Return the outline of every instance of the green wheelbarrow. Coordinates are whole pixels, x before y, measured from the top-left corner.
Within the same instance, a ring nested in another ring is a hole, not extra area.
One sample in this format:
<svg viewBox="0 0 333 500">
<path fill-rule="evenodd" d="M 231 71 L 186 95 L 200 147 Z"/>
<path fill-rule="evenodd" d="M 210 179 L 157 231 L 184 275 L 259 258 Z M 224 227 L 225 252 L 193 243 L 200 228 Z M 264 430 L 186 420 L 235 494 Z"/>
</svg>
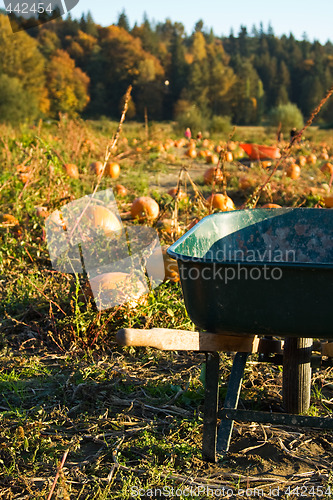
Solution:
<svg viewBox="0 0 333 500">
<path fill-rule="evenodd" d="M 177 260 L 186 308 L 193 322 L 201 329 L 212 332 L 255 333 L 283 336 L 333 338 L 331 303 L 333 291 L 333 210 L 280 208 L 282 209 L 261 209 L 236 211 L 213 214 L 203 219 L 168 249 L 168 254 Z"/>
<path fill-rule="evenodd" d="M 333 324 L 330 306 L 333 289 L 333 211 L 324 209 L 283 208 L 243 210 L 213 214 L 204 218 L 168 249 L 168 254 L 177 260 L 185 304 L 190 317 L 201 332 L 192 344 L 188 337 L 190 332 L 174 332 L 175 340 L 165 347 L 167 330 L 155 331 L 150 334 L 150 341 L 141 340 L 137 345 L 159 345 L 156 338 L 164 338 L 160 348 L 178 349 L 183 340 L 185 350 L 192 348 L 206 352 L 206 376 L 203 437 L 203 458 L 210 461 L 216 461 L 216 452 L 221 457 L 228 451 L 232 430 L 233 420 L 267 422 L 310 427 L 333 428 L 333 419 L 296 415 L 308 410 L 310 399 L 311 369 L 310 364 L 313 338 L 324 339 L 333 339 Z M 260 345 L 265 347 L 265 342 L 274 343 L 273 337 L 284 338 L 283 361 L 283 401 L 287 414 L 268 414 L 237 409 L 243 374 L 248 354 L 252 352 L 266 352 L 255 344 L 256 335 L 264 336 Z M 218 380 L 219 358 L 218 351 L 236 351 L 223 409 L 218 412 Z M 129 332 L 123 331 L 119 333 L 119 343 L 136 345 Z M 217 418 L 221 417 L 221 424 L 217 435 Z"/>
</svg>

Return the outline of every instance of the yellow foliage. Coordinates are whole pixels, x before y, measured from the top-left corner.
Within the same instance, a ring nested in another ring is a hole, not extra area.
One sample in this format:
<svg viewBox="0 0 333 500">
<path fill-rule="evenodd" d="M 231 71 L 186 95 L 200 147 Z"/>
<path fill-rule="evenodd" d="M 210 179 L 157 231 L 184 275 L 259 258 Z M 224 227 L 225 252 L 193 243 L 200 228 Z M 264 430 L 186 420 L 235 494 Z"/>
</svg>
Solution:
<svg viewBox="0 0 333 500">
<path fill-rule="evenodd" d="M 203 34 L 199 31 L 194 34 L 193 39 L 192 51 L 194 59 L 195 60 L 200 61 L 206 58 L 207 56 L 206 46 L 206 42 Z"/>
<path fill-rule="evenodd" d="M 101 28 L 101 39 L 100 43 L 103 47 L 104 52 L 108 60 L 111 64 L 111 71 L 110 80 L 120 80 L 132 77 L 134 84 L 147 78 L 149 82 L 164 75 L 164 70 L 159 60 L 154 56 L 143 49 L 141 40 L 133 36 L 121 27 L 112 25 L 106 28 Z"/>
<path fill-rule="evenodd" d="M 45 82 L 44 70 L 45 62 L 44 58 L 38 49 L 38 45 L 35 39 L 30 36 L 24 31 L 20 31 L 13 35 L 8 17 L 4 15 L 0 15 L 0 74 L 5 74 L 10 77 L 19 79 L 24 89 L 37 98 L 37 100 L 41 105 Z"/>
<path fill-rule="evenodd" d="M 75 63 L 68 53 L 62 50 L 57 50 L 47 66 L 47 86 L 51 102 L 51 113 L 56 116 L 59 112 L 69 113 L 70 115 L 83 110 L 89 101 L 88 87 L 89 85 L 89 77 L 80 69 L 75 67 Z"/>
</svg>

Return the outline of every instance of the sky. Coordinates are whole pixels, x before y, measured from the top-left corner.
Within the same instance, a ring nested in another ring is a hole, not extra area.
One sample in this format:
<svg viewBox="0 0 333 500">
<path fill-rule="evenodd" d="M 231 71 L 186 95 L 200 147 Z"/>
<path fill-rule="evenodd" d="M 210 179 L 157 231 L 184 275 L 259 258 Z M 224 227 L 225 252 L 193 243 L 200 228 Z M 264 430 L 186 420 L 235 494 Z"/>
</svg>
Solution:
<svg viewBox="0 0 333 500">
<path fill-rule="evenodd" d="M 211 0 L 126 0 L 79 0 L 78 5 L 71 11 L 73 18 L 78 18 L 84 13 L 91 12 L 94 20 L 99 24 L 106 26 L 117 22 L 119 14 L 125 9 L 131 27 L 136 22 L 141 23 L 144 13 L 147 13 L 149 20 L 159 22 L 169 18 L 173 21 L 179 21 L 183 23 L 188 34 L 192 32 L 195 24 L 199 19 L 203 20 L 206 28 L 213 28 L 215 34 L 219 36 L 224 35 L 228 36 L 232 27 L 236 36 L 241 25 L 245 25 L 249 32 L 254 24 L 258 29 L 261 21 L 266 32 L 270 22 L 276 36 L 289 35 L 291 31 L 296 38 L 301 40 L 305 32 L 309 41 L 318 40 L 324 44 L 328 40 L 333 41 L 333 0 Z"/>
</svg>

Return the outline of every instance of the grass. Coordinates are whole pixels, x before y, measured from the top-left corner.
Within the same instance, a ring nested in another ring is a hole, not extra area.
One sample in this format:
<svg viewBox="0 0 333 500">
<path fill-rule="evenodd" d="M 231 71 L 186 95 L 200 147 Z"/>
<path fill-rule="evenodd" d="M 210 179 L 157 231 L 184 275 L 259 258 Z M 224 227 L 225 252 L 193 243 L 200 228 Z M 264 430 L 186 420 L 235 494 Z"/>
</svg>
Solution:
<svg viewBox="0 0 333 500">
<path fill-rule="evenodd" d="M 85 283 L 84 276 L 57 272 L 52 267 L 47 249 L 43 220 L 36 215 L 35 207 L 44 206 L 51 212 L 70 201 L 91 193 L 97 180 L 90 171 L 90 162 L 103 159 L 106 146 L 117 125 L 105 120 L 98 122 L 67 121 L 63 119 L 57 123 L 14 129 L 2 126 L 0 189 L 1 211 L 17 217 L 19 226 L 0 223 L 0 487 L 0 499 L 47 499 L 60 462 L 68 451 L 52 498 L 103 499 L 149 498 L 146 494 L 136 495 L 139 489 L 180 488 L 192 480 L 201 487 L 206 483 L 233 487 L 260 484 L 259 475 L 268 463 L 265 457 L 238 456 L 235 451 L 219 465 L 206 464 L 201 458 L 204 390 L 204 357 L 203 353 L 162 351 L 147 347 L 119 347 L 115 340 L 117 329 L 163 327 L 191 330 L 195 328 L 187 314 L 180 285 L 167 282 L 150 292 L 146 301 L 133 308 L 126 305 L 105 311 L 97 311 L 92 301 L 82 301 L 81 288 Z M 161 221 L 173 217 L 175 205 L 163 186 L 164 176 L 173 172 L 176 186 L 180 166 L 185 165 L 193 178 L 197 170 L 196 184 L 206 197 L 212 190 L 203 184 L 202 173 L 206 168 L 203 159 L 193 162 L 184 157 L 183 149 L 173 148 L 170 153 L 158 152 L 159 143 L 174 135 L 172 124 L 151 124 L 150 129 L 151 150 L 147 150 L 144 125 L 129 122 L 124 125 L 123 135 L 128 141 L 120 139 L 116 155 L 121 165 L 121 177 L 116 181 L 103 178 L 99 189 L 106 189 L 121 181 L 129 190 L 129 195 L 117 200 L 120 212 L 127 215 L 132 200 L 139 195 L 152 195 L 166 211 Z M 320 161 L 314 166 L 303 167 L 300 182 L 291 181 L 279 170 L 263 194 L 260 203 L 273 202 L 291 206 L 321 206 L 328 180 L 320 171 Z M 246 369 L 242 394 L 242 406 L 264 410 L 278 409 L 281 404 L 281 370 L 276 366 L 258 364 L 255 354 Z M 240 208 L 251 192 L 239 188 L 239 177 L 247 175 L 256 186 L 268 175 L 259 164 L 249 169 L 236 161 L 227 165 L 228 193 Z M 189 203 L 178 205 L 179 223 L 183 233 L 191 219 L 206 215 L 188 182 Z M 329 132 L 315 129 L 308 130 L 312 141 L 305 140 L 300 151 L 308 154 L 313 148 L 319 154 L 325 141 L 331 155 L 333 151 Z M 314 414 L 330 414 L 330 407 L 322 401 L 332 397 L 330 388 L 321 389 L 320 380 L 316 378 L 310 411 Z M 224 399 L 233 356 L 222 353 L 220 399 Z M 266 138 L 262 129 L 239 127 L 236 132 L 242 140 L 262 141 Z M 77 163 L 80 173 L 80 179 L 67 178 L 62 166 L 65 162 Z M 23 184 L 17 169 L 23 162 L 34 172 L 31 180 Z M 162 243 L 169 245 L 176 238 L 157 224 Z M 237 441 L 252 430 L 249 425 L 235 425 Z M 321 446 L 323 461 L 330 457 L 329 445 L 314 439 Z M 319 373 L 326 384 L 333 383 L 331 369 Z M 255 431 L 257 440 L 263 439 L 265 431 L 258 427 Z M 288 433 L 281 435 L 285 443 L 293 442 Z M 268 439 L 274 444 L 277 438 L 273 431 Z M 320 434 L 329 444 L 331 439 L 327 433 Z M 323 475 L 325 484 L 331 484 L 331 479 Z M 248 480 L 245 476 L 257 477 L 257 481 Z"/>
<path fill-rule="evenodd" d="M 23 356 L 12 356 L 9 363 L 6 357 L 2 357 L 1 390 L 7 397 L 1 420 L 1 450 L 3 473 L 7 477 L 8 485 L 27 492 L 25 483 L 39 483 L 36 478 L 44 478 L 44 488 L 40 491 L 33 489 L 36 498 L 43 498 L 49 484 L 48 480 L 65 450 L 69 449 L 64 485 L 69 495 L 78 494 L 77 476 L 84 478 L 86 499 L 107 493 L 108 487 L 106 480 L 113 462 L 112 453 L 118 442 L 122 439 L 118 460 L 120 468 L 113 480 L 112 492 L 128 499 L 123 478 L 125 471 L 129 488 L 138 485 L 161 486 L 161 475 L 165 484 L 179 484 L 174 479 L 168 480 L 168 475 L 175 475 L 179 471 L 198 471 L 203 465 L 200 457 L 202 422 L 203 386 L 199 379 L 203 356 L 157 352 L 150 349 L 136 348 L 124 354 L 115 348 L 109 356 L 90 353 L 85 356 L 67 355 L 33 355 L 23 351 Z M 128 472 L 138 468 L 141 476 L 130 482 Z M 24 467 L 24 481 L 18 473 Z M 226 372 L 228 362 L 222 366 Z"/>
</svg>

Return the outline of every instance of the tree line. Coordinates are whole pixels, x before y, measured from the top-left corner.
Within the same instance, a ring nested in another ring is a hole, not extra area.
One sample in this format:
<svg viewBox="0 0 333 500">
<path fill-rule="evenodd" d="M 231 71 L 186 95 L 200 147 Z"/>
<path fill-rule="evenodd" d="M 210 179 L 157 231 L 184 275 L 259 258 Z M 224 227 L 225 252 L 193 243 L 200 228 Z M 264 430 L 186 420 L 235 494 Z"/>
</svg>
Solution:
<svg viewBox="0 0 333 500">
<path fill-rule="evenodd" d="M 192 33 L 187 35 L 183 24 L 168 20 L 154 24 L 145 16 L 143 22 L 130 27 L 126 13 L 122 12 L 115 24 L 103 28 L 95 23 L 90 13 L 77 20 L 68 15 L 66 19 L 58 18 L 39 26 L 12 34 L 7 16 L 0 13 L 0 116 L 2 121 L 17 121 L 40 116 L 56 118 L 62 113 L 92 118 L 105 117 L 118 118 L 128 84 L 134 85 L 127 118 L 143 120 L 145 113 L 153 120 L 169 120 L 182 116 L 195 117 L 203 121 L 213 118 L 227 119 L 237 125 L 254 125 L 262 123 L 279 106 L 294 103 L 306 119 L 333 83 L 333 44 L 329 41 L 324 45 L 317 41 L 311 42 L 304 36 L 302 40 L 296 40 L 292 34 L 277 37 L 270 25 L 265 32 L 262 25 L 249 31 L 243 25 L 236 36 L 232 31 L 229 36 L 219 37 L 211 30 L 206 30 L 202 20 L 197 22 Z M 333 124 L 333 102 L 328 102 L 319 117 L 319 121 L 328 125 Z"/>
</svg>

